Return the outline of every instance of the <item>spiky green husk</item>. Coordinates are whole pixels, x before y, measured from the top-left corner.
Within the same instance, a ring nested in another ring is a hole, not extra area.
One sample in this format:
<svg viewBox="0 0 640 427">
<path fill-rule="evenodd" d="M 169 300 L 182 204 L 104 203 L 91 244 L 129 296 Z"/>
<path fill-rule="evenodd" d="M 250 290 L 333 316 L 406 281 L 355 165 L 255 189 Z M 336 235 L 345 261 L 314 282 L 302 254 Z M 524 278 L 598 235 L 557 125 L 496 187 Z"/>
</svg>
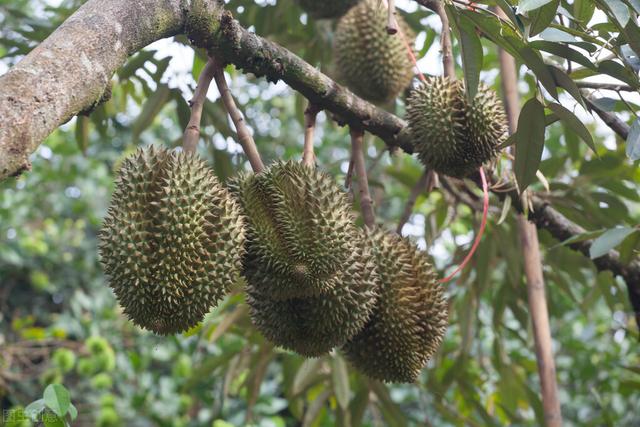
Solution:
<svg viewBox="0 0 640 427">
<path fill-rule="evenodd" d="M 247 215 L 248 249 L 256 263 L 273 273 L 273 279 L 260 281 L 260 291 L 274 299 L 300 298 L 313 296 L 332 291 L 335 284 L 334 277 L 336 273 L 344 270 L 346 262 L 354 250 L 354 242 L 357 232 L 346 195 L 337 185 L 332 177 L 315 169 L 293 162 L 277 162 L 259 174 L 241 177 L 229 183 L 233 192 L 237 195 Z"/>
<path fill-rule="evenodd" d="M 344 264 L 344 270 L 340 270 L 331 279 L 332 285 L 329 290 L 318 296 L 280 300 L 276 300 L 262 290 L 269 288 L 272 282 L 283 282 L 288 279 L 280 279 L 276 273 L 261 265 L 259 261 L 248 256 L 245 265 L 245 276 L 247 280 L 247 299 L 252 319 L 258 330 L 275 344 L 308 357 L 317 357 L 343 344 L 361 330 L 371 315 L 377 296 L 378 276 L 371 251 L 371 242 L 359 235 L 358 245 Z"/>
<path fill-rule="evenodd" d="M 379 298 L 371 318 L 363 330 L 348 342 L 343 348 L 347 357 L 355 367 L 370 377 L 388 382 L 413 382 L 430 357 L 435 353 L 441 343 L 447 327 L 447 304 L 442 288 L 437 282 L 435 273 L 425 253 L 417 249 L 413 242 L 395 235 L 377 231 L 373 235 L 376 265 L 380 278 Z"/>
<path fill-rule="evenodd" d="M 297 0 L 297 2 L 303 10 L 304 10 L 312 17 L 318 19 L 337 18 L 343 15 L 351 8 L 357 4 L 360 0 Z"/>
<path fill-rule="evenodd" d="M 383 103 L 393 99 L 409 85 L 413 77 L 413 67 L 403 37 L 411 47 L 414 43 L 414 34 L 401 16 L 396 16 L 402 34 L 390 35 L 386 32 L 387 12 L 383 3 L 376 0 L 364 0 L 352 9 L 340 19 L 335 33 L 334 54 L 338 78 L 359 96 L 372 102 Z"/>
<path fill-rule="evenodd" d="M 407 101 L 407 118 L 410 134 L 416 150 L 420 159 L 426 167 L 453 177 L 464 177 L 477 170 L 483 164 L 495 158 L 498 146 L 505 140 L 507 130 L 505 113 L 500 101 L 494 91 L 485 86 L 481 85 L 473 102 L 469 102 L 462 82 L 445 77 L 435 77 L 429 79 L 413 91 Z"/>
<path fill-rule="evenodd" d="M 111 286 L 126 315 L 137 325 L 162 335 L 182 332 L 196 325 L 239 278 L 244 250 L 244 226 L 238 205 L 202 160 L 195 155 L 168 151 L 151 147 L 139 150 L 121 164 L 109 210 L 100 233 L 100 249 L 102 261 Z"/>
</svg>

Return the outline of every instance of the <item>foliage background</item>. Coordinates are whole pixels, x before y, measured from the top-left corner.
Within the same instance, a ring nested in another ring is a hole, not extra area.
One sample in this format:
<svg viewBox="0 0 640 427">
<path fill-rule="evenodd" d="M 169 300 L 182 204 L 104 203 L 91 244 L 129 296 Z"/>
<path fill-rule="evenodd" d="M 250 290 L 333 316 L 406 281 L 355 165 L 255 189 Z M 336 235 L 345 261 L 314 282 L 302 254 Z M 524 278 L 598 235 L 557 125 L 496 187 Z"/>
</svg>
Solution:
<svg viewBox="0 0 640 427">
<path fill-rule="evenodd" d="M 233 294 L 208 316 L 201 326 L 187 334 L 164 338 L 140 331 L 123 317 L 103 276 L 96 250 L 96 235 L 107 206 L 118 162 L 142 143 L 176 147 L 189 115 L 187 103 L 203 61 L 181 40 L 159 42 L 137 54 L 114 77 L 113 98 L 88 117 L 74 119 L 50 136 L 33 157 L 33 172 L 0 183 L 0 393 L 3 410 L 20 408 L 39 398 L 46 384 L 60 381 L 69 388 L 80 415 L 76 425 L 178 426 L 241 425 L 252 422 L 260 426 L 403 425 L 534 425 L 542 422 L 542 411 L 515 217 L 509 213 L 500 225 L 501 202 L 493 197 L 488 230 L 470 268 L 446 287 L 451 301 L 451 325 L 441 350 L 414 385 L 383 385 L 366 379 L 345 363 L 339 352 L 311 361 L 273 347 L 253 329 L 240 293 Z M 563 413 L 567 425 L 640 425 L 640 360 L 637 335 L 623 282 L 607 273 L 598 273 L 590 260 L 561 245 L 545 232 L 540 233 Z M 587 120 L 596 138 L 597 156 L 560 122 L 548 127 L 541 170 L 551 184 L 548 198 L 556 208 L 589 231 L 637 225 L 640 219 L 639 170 L 625 155 L 624 142 L 614 139 L 608 129 Z M 227 68 L 233 89 L 265 160 L 300 157 L 302 143 L 302 112 L 306 101 L 282 84 L 273 85 Z M 331 72 L 332 23 L 310 21 L 291 0 L 268 1 L 232 0 L 229 7 L 244 25 L 288 48 L 322 69 Z M 419 196 L 411 220 L 402 230 L 432 255 L 441 273 L 461 260 L 479 222 L 475 210 L 439 189 Z M 0 73 L 21 58 L 77 8 L 81 1 L 0 0 Z M 415 159 L 402 154 L 390 156 L 381 141 L 369 137 L 367 157 L 379 221 L 393 230 L 423 169 Z M 205 110 L 203 139 L 198 149 L 223 180 L 247 166 L 214 89 Z M 319 164 L 343 182 L 349 158 L 349 134 L 322 115 L 316 145 Z M 422 70 L 439 74 L 437 24 L 432 14 L 404 1 L 403 12 L 417 32 Z M 483 82 L 500 89 L 496 46 L 485 41 Z M 637 105 L 613 100 L 605 93 L 600 101 L 630 120 Z M 536 89 L 535 81 L 523 66 L 519 90 L 526 101 Z M 101 336 L 109 345 L 96 356 L 85 340 Z M 639 243 L 634 236 L 623 244 L 631 248 Z M 401 100 L 392 108 L 401 114 L 404 108 Z M 578 0 L 565 5 L 571 11 Z M 532 188 L 544 191 L 538 182 Z"/>
</svg>

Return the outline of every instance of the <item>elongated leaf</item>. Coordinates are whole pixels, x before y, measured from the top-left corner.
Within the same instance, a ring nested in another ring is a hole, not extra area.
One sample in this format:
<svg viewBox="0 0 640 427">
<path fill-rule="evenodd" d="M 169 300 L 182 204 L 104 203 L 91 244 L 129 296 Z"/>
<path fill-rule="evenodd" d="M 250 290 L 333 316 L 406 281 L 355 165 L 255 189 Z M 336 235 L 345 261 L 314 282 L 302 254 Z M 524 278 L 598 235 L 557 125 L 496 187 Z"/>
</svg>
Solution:
<svg viewBox="0 0 640 427">
<path fill-rule="evenodd" d="M 39 399 L 27 405 L 23 412 L 32 420 L 36 421 L 40 413 L 44 410 L 46 406 L 44 400 L 45 399 Z"/>
<path fill-rule="evenodd" d="M 518 10 L 521 12 L 527 12 L 541 7 L 551 2 L 553 0 L 520 0 L 519 4 L 518 5 Z"/>
<path fill-rule="evenodd" d="M 65 416 L 70 406 L 70 396 L 68 390 L 60 384 L 50 384 L 45 390 L 43 396 L 45 405 L 55 413 L 61 417 Z"/>
<path fill-rule="evenodd" d="M 345 410 L 349 407 L 350 397 L 349 377 L 347 368 L 343 358 L 339 355 L 336 355 L 332 361 L 332 379 L 335 397 L 340 407 Z"/>
<path fill-rule="evenodd" d="M 466 92 L 469 99 L 473 99 L 476 95 L 480 80 L 480 75 L 483 65 L 483 50 L 481 42 L 476 32 L 473 23 L 464 16 L 460 16 L 460 19 L 457 20 L 459 33 L 459 40 L 461 45 L 465 84 Z"/>
<path fill-rule="evenodd" d="M 540 33 L 548 27 L 553 21 L 560 3 L 560 0 L 553 0 L 542 6 L 532 11 L 529 14 L 531 20 L 529 30 L 529 36 L 532 37 Z"/>
<path fill-rule="evenodd" d="M 628 6 L 621 0 L 606 0 L 606 5 L 611 11 L 618 22 L 622 27 L 626 26 L 630 19 L 630 14 Z"/>
<path fill-rule="evenodd" d="M 549 65 L 548 67 L 557 85 L 562 88 L 568 93 L 587 111 L 587 108 L 580 90 L 574 81 L 562 70 L 554 66 Z"/>
<path fill-rule="evenodd" d="M 640 119 L 636 119 L 630 128 L 626 143 L 626 154 L 631 160 L 635 161 L 640 159 Z"/>
<path fill-rule="evenodd" d="M 593 0 L 574 0 L 573 5 L 573 14 L 574 18 L 584 24 L 588 23 L 591 19 L 595 11 L 595 4 Z"/>
<path fill-rule="evenodd" d="M 292 391 L 292 395 L 295 396 L 303 392 L 321 376 L 320 367 L 323 359 L 308 359 L 303 362 L 295 376 Z"/>
<path fill-rule="evenodd" d="M 621 243 L 631 234 L 640 230 L 628 227 L 620 227 L 618 228 L 610 229 L 604 233 L 594 241 L 590 248 L 590 257 L 593 259 L 606 255 L 609 251 L 613 249 Z"/>
<path fill-rule="evenodd" d="M 591 134 L 584 124 L 569 110 L 557 103 L 551 103 L 547 106 L 570 128 L 596 153 L 596 148 Z"/>
<path fill-rule="evenodd" d="M 530 46 L 535 49 L 542 50 L 555 55 L 577 63 L 595 71 L 597 68 L 595 64 L 588 59 L 585 55 L 570 47 L 559 43 L 548 41 L 535 41 L 530 43 Z"/>
<path fill-rule="evenodd" d="M 540 82 L 551 95 L 553 97 L 557 99 L 558 95 L 554 77 L 553 76 L 539 54 L 529 46 L 525 46 L 518 51 L 526 64 L 539 80 Z"/>
<path fill-rule="evenodd" d="M 519 117 L 516 141 L 515 166 L 515 172 L 520 191 L 523 192 L 535 179 L 538 168 L 541 158 L 544 146 L 545 128 L 545 123 L 544 106 L 539 102 L 537 98 L 531 98 L 524 106 Z"/>
<path fill-rule="evenodd" d="M 170 88 L 165 84 L 160 84 L 152 95 L 147 99 L 141 112 L 137 119 L 133 125 L 132 130 L 133 139 L 136 140 L 145 129 L 151 125 L 154 119 L 163 108 L 170 96 Z"/>
</svg>

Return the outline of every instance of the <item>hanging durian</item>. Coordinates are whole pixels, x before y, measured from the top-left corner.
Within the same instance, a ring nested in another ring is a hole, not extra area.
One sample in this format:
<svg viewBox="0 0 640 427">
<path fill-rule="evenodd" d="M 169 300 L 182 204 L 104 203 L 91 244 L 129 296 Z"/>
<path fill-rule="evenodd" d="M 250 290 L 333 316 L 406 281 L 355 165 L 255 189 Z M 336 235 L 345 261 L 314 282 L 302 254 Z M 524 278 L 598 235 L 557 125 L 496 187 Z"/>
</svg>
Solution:
<svg viewBox="0 0 640 427">
<path fill-rule="evenodd" d="M 307 12 L 312 17 L 316 19 L 337 18 L 345 14 L 349 9 L 357 4 L 360 0 L 297 0 L 297 2 L 303 10 Z"/>
<path fill-rule="evenodd" d="M 357 231 L 346 194 L 340 189 L 331 176 L 309 167 L 293 162 L 277 162 L 261 173 L 235 179 L 230 185 L 238 197 L 247 215 L 248 250 L 257 263 L 275 274 L 274 280 L 262 281 L 259 291 L 273 299 L 283 299 L 316 296 L 321 293 L 333 291 L 335 274 L 344 270 L 345 264 L 354 250 Z"/>
<path fill-rule="evenodd" d="M 462 178 L 477 170 L 483 164 L 495 158 L 498 146 L 503 142 L 507 131 L 506 117 L 502 104 L 493 90 L 481 85 L 473 101 L 469 102 L 462 82 L 445 77 L 434 77 L 428 79 L 412 92 L 407 101 L 407 119 L 411 138 L 420 159 L 427 168 L 446 175 Z"/>
<path fill-rule="evenodd" d="M 119 170 L 116 186 L 100 235 L 100 249 L 102 261 L 111 286 L 125 313 L 135 324 L 159 334 L 170 334 L 184 331 L 196 325 L 203 317 L 225 294 L 228 288 L 239 279 L 244 241 L 244 226 L 238 205 L 202 160 L 193 154 L 177 153 L 151 147 L 139 150 L 123 162 Z"/>
<path fill-rule="evenodd" d="M 335 33 L 334 48 L 337 77 L 359 96 L 372 102 L 381 103 L 387 102 L 397 97 L 399 93 L 409 86 L 414 74 L 408 50 L 414 43 L 414 34 L 402 17 L 398 15 L 397 20 L 401 33 L 394 35 L 389 35 L 386 30 L 387 14 L 385 3 L 378 0 L 363 0 L 340 19 Z"/>
<path fill-rule="evenodd" d="M 414 382 L 431 356 L 435 353 L 442 341 L 447 327 L 447 304 L 442 287 L 438 283 L 433 269 L 426 255 L 407 239 L 379 231 L 375 231 L 372 236 L 377 270 L 380 278 L 379 298 L 371 318 L 363 330 L 348 342 L 343 349 L 347 357 L 356 368 L 370 377 L 387 382 Z"/>
<path fill-rule="evenodd" d="M 249 254 L 245 262 L 245 276 L 247 280 L 247 299 L 252 319 L 257 328 L 268 339 L 277 345 L 297 352 L 308 357 L 317 357 L 343 344 L 361 330 L 370 317 L 377 297 L 378 277 L 369 242 L 362 236 L 358 236 L 358 243 L 353 252 L 343 264 L 344 270 L 340 270 L 330 279 L 331 285 L 328 290 L 317 296 L 279 300 L 271 298 L 270 294 L 261 290 L 272 288 L 274 283 L 280 284 L 293 279 L 280 277 Z"/>
</svg>

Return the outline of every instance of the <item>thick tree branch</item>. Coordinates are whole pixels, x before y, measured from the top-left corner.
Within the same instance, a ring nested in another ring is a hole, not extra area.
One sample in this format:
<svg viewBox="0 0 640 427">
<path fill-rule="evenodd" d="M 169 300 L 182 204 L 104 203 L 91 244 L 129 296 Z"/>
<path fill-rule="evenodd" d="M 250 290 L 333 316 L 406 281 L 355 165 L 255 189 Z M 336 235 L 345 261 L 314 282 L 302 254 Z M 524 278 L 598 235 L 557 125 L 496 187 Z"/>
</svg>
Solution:
<svg viewBox="0 0 640 427">
<path fill-rule="evenodd" d="M 0 180 L 29 168 L 29 156 L 51 132 L 80 112 L 88 109 L 101 98 L 113 74 L 126 60 L 128 56 L 154 41 L 180 33 L 183 26 L 181 0 L 93 0 L 86 3 L 50 36 L 0 79 Z"/>
<path fill-rule="evenodd" d="M 626 123 L 621 120 L 613 113 L 604 110 L 595 104 L 589 96 L 583 96 L 589 108 L 593 111 L 602 119 L 605 124 L 623 139 L 626 140 L 628 136 L 630 127 Z"/>
</svg>

